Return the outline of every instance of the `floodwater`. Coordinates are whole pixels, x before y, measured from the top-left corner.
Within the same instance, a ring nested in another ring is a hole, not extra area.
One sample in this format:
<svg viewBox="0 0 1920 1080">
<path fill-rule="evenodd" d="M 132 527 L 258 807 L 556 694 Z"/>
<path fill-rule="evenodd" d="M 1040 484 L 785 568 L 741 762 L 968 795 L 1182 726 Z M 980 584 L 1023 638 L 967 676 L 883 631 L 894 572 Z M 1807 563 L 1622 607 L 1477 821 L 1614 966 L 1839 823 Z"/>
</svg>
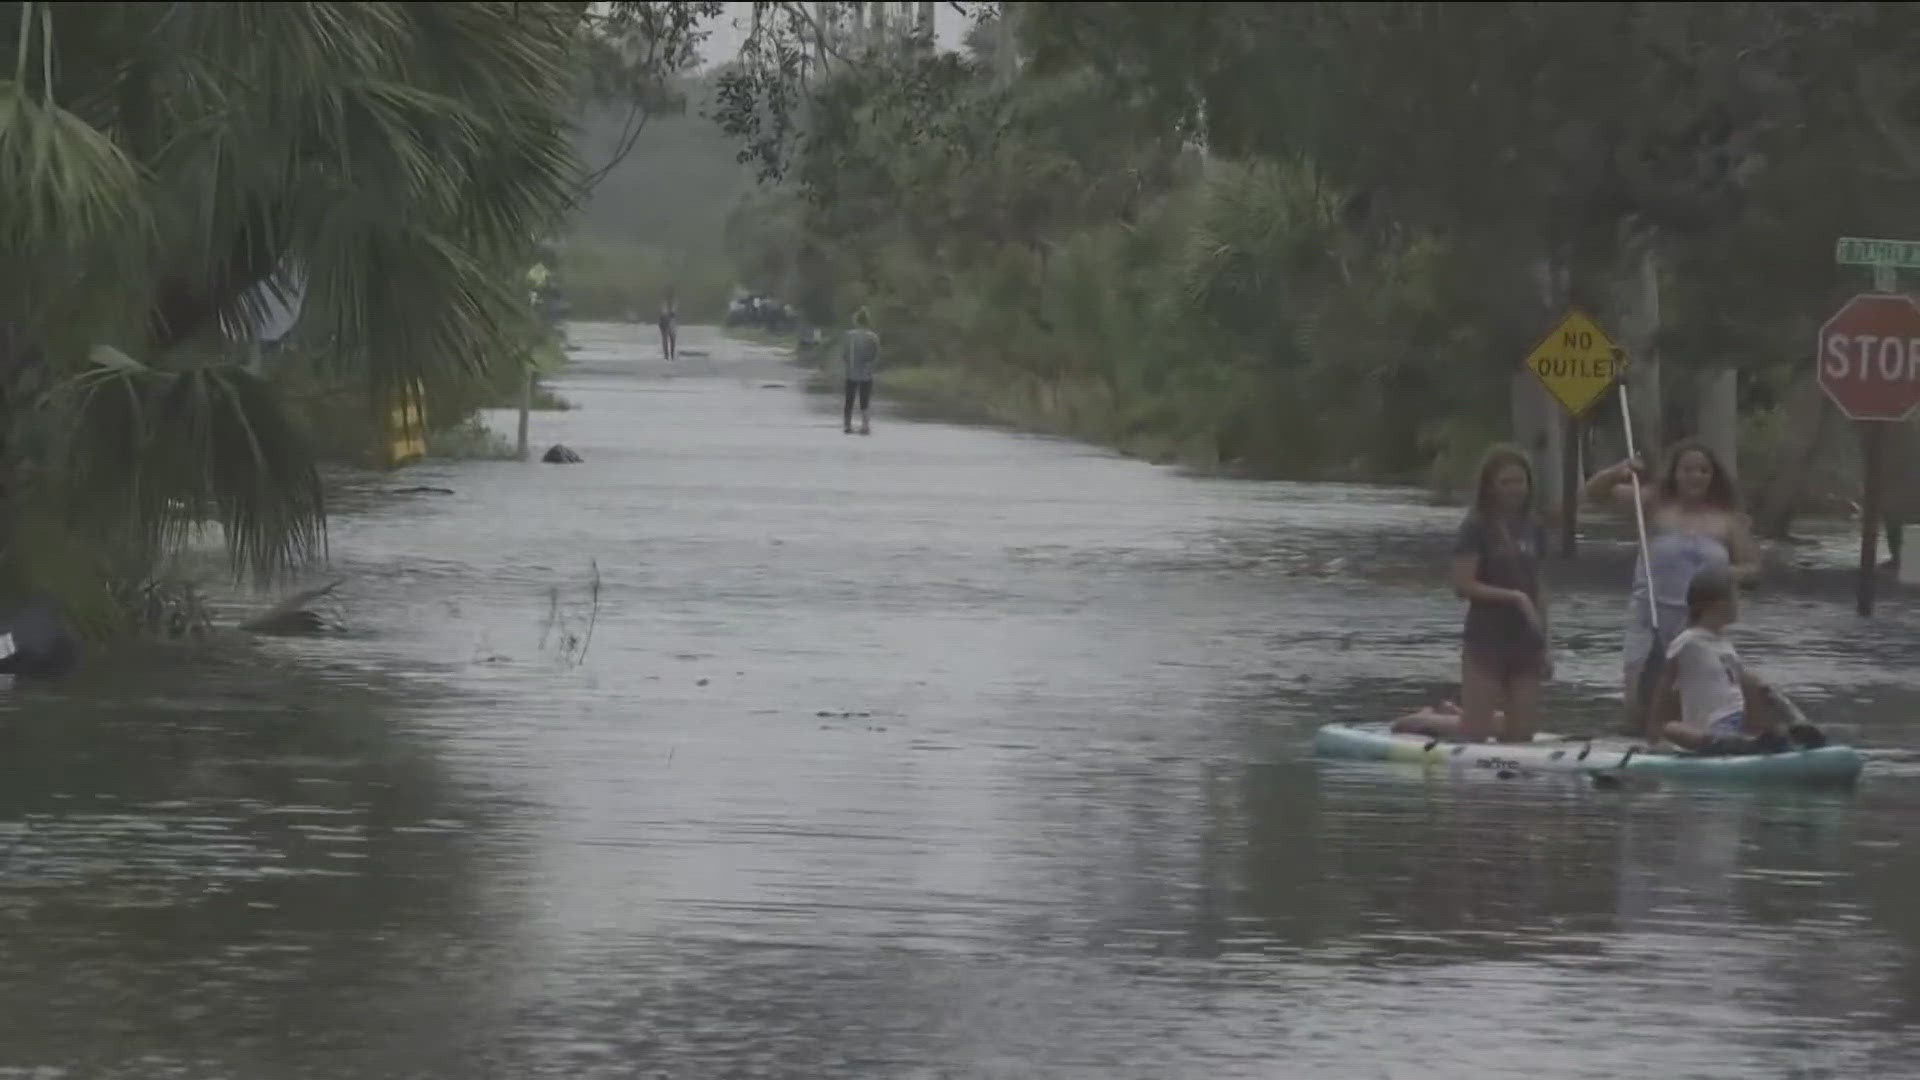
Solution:
<svg viewBox="0 0 1920 1080">
<path fill-rule="evenodd" d="M 1459 610 L 1439 580 L 1456 511 L 1425 507 L 1412 491 L 1200 480 L 1065 442 L 880 416 L 872 438 L 842 436 L 836 409 L 769 353 L 689 328 L 680 365 L 668 371 L 644 327 L 575 325 L 576 365 L 556 387 L 578 410 L 535 416 L 535 441 L 574 446 L 583 464 L 436 463 L 345 492 L 332 541 L 350 633 L 271 645 L 263 657 L 137 666 L 62 691 L 15 694 L 0 717 L 0 1078 L 1115 1078 L 1863 1077 L 1920 1073 L 1920 813 L 1919 605 L 1897 594 L 1863 627 L 1828 573 L 1794 572 L 1750 602 L 1743 648 L 1842 737 L 1880 748 L 1857 792 L 1597 791 L 1567 780 L 1430 780 L 1395 767 L 1315 763 L 1302 748 L 1318 722 L 1392 715 L 1451 686 Z M 1567 646 L 1551 705 L 1562 728 L 1600 725 L 1611 707 L 1627 549 L 1599 541 L 1556 605 Z M 1845 537 L 1800 556 L 1843 565 Z"/>
</svg>

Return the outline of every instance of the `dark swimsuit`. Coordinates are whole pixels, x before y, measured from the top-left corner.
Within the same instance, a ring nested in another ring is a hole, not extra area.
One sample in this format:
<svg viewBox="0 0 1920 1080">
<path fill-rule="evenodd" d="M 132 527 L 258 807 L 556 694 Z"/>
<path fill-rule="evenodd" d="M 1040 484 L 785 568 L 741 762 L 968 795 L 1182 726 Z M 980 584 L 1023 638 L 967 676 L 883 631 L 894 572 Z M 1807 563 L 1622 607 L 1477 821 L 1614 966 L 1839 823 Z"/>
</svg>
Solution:
<svg viewBox="0 0 1920 1080">
<path fill-rule="evenodd" d="M 1545 530 L 1536 522 L 1526 520 L 1501 523 L 1482 518 L 1477 512 L 1470 512 L 1460 527 L 1453 554 L 1478 556 L 1477 581 L 1493 587 L 1521 591 L 1538 603 L 1540 595 L 1539 557 L 1545 545 Z M 1545 641 L 1520 610 L 1511 604 L 1470 601 L 1463 629 L 1463 649 L 1470 662 L 1505 681 L 1524 676 L 1541 676 L 1545 673 L 1547 654 Z"/>
</svg>

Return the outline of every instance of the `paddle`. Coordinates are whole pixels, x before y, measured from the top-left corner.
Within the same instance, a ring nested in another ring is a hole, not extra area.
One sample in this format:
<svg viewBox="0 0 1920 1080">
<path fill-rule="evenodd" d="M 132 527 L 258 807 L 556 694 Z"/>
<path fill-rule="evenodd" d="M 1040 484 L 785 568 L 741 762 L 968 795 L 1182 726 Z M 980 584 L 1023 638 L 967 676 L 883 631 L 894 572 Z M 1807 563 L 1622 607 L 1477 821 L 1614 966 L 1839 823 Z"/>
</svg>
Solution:
<svg viewBox="0 0 1920 1080">
<path fill-rule="evenodd" d="M 1653 575 L 1650 558 L 1644 507 L 1639 472 L 1630 465 L 1629 472 L 1633 490 L 1633 500 L 1642 568 L 1647 584 L 1647 602 L 1651 630 L 1649 651 L 1641 666 L 1639 677 L 1633 691 L 1640 708 L 1637 714 L 1644 724 L 1651 705 L 1652 692 L 1664 659 Z M 1630 401 L 1626 382 L 1622 378 L 1618 386 L 1628 460 L 1631 464 L 1636 457 Z"/>
</svg>

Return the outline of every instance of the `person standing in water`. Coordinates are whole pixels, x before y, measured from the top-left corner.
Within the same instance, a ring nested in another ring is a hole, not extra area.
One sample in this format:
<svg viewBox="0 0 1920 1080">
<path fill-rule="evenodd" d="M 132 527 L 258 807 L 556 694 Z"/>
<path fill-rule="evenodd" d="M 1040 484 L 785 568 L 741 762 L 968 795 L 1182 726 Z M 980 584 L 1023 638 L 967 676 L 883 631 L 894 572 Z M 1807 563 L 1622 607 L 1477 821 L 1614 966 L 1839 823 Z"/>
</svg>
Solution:
<svg viewBox="0 0 1920 1080">
<path fill-rule="evenodd" d="M 867 311 L 863 308 L 854 313 L 853 326 L 845 336 L 845 371 L 843 432 L 853 434 L 853 413 L 857 402 L 861 417 L 860 435 L 871 434 L 869 414 L 874 374 L 879 360 L 879 337 L 871 328 Z"/>
<path fill-rule="evenodd" d="M 1479 470 L 1474 503 L 1458 530 L 1450 570 L 1454 592 L 1469 603 L 1462 634 L 1462 682 L 1459 710 L 1424 711 L 1395 723 L 1394 729 L 1477 743 L 1492 735 L 1504 742 L 1530 742 L 1538 727 L 1541 684 L 1551 673 L 1546 595 L 1538 563 L 1545 546 L 1545 531 L 1535 512 L 1533 472 L 1529 459 L 1517 447 L 1497 446 L 1488 451 Z"/>
<path fill-rule="evenodd" d="M 663 358 L 670 363 L 677 357 L 677 301 L 673 291 L 669 290 L 661 307 L 658 318 Z"/>
<path fill-rule="evenodd" d="M 1759 571 L 1759 556 L 1730 475 L 1715 453 L 1702 442 L 1687 439 L 1666 454 L 1666 470 L 1658 482 L 1638 489 L 1648 528 L 1647 558 L 1636 560 L 1624 635 L 1622 673 L 1629 731 L 1643 731 L 1648 692 L 1669 647 L 1688 623 L 1687 589 L 1702 571 L 1726 569 L 1736 582 L 1751 580 Z M 1635 488 L 1631 476 L 1645 473 L 1639 460 L 1623 461 L 1593 476 L 1585 487 L 1590 499 L 1632 512 Z M 1651 563 L 1653 607 L 1659 612 L 1657 626 L 1649 613 L 1647 564 Z M 1652 656 L 1657 670 L 1646 670 L 1647 657 Z"/>
</svg>

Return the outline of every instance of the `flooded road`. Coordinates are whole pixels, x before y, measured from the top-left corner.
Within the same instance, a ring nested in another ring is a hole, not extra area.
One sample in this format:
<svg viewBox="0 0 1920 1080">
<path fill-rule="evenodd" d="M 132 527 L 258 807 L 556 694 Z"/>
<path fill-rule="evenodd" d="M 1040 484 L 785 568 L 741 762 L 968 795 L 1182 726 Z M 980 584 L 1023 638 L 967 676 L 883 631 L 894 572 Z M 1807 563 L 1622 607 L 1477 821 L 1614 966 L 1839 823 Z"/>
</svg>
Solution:
<svg viewBox="0 0 1920 1080">
<path fill-rule="evenodd" d="M 1598 791 L 1555 781 L 1433 783 L 1394 768 L 1314 763 L 1303 743 L 1318 722 L 1385 717 L 1452 688 L 1460 608 L 1439 583 L 1456 514 L 1398 490 L 1200 480 L 1056 440 L 878 417 L 872 438 L 842 436 L 837 409 L 770 353 L 689 327 L 677 369 L 663 366 L 644 327 L 574 326 L 575 365 L 555 388 L 579 409 L 534 417 L 535 441 L 572 445 L 583 464 L 428 464 L 382 482 L 453 494 L 349 492 L 332 532 L 352 633 L 273 646 L 265 665 L 134 667 L 120 681 L 10 699 L 1 718 L 0 1078 L 943 1078 L 1860 1077 L 1920 1072 L 1920 768 L 1907 759 L 1920 745 L 1920 604 L 1898 595 L 1864 628 L 1832 589 L 1773 587 L 1748 605 L 1742 648 L 1842 737 L 1884 749 L 1858 792 Z M 1619 545 L 1556 603 L 1567 645 L 1551 702 L 1559 728 L 1594 728 L 1611 712 L 1627 554 Z M 1814 558 L 1846 559 L 1842 537 Z"/>
</svg>

